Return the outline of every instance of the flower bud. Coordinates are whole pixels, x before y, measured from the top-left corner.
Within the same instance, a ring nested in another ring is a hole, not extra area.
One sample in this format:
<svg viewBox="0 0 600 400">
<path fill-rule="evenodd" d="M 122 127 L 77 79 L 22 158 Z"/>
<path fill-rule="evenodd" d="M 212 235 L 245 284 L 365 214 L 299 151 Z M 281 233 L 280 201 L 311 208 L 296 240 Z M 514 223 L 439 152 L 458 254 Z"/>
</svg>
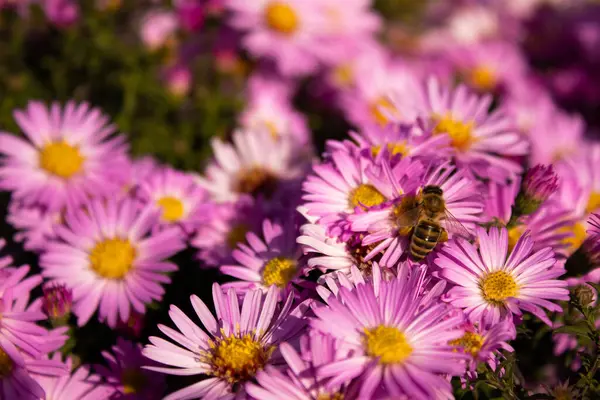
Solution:
<svg viewBox="0 0 600 400">
<path fill-rule="evenodd" d="M 551 194 L 557 190 L 558 186 L 558 178 L 551 164 L 547 166 L 539 164 L 528 170 L 523 179 L 521 191 L 516 201 L 517 210 L 521 216 L 531 214 L 536 211 L 539 207 Z"/>
<path fill-rule="evenodd" d="M 55 326 L 65 325 L 67 322 L 71 312 L 73 298 L 71 290 L 66 288 L 64 285 L 52 285 L 43 288 L 42 309 Z"/>
<path fill-rule="evenodd" d="M 581 305 L 585 307 L 591 304 L 594 300 L 595 295 L 593 289 L 588 285 L 580 285 L 575 288 L 573 293 Z"/>
</svg>

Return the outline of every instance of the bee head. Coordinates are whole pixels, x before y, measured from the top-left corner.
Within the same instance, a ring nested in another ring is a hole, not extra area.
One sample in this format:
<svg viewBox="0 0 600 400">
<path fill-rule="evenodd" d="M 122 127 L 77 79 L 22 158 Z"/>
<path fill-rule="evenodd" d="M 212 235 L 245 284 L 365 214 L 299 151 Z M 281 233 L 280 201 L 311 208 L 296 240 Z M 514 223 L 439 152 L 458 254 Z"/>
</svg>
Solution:
<svg viewBox="0 0 600 400">
<path fill-rule="evenodd" d="M 439 186 L 429 185 L 424 187 L 422 193 L 425 194 L 435 194 L 441 196 L 443 195 L 443 191 Z"/>
</svg>

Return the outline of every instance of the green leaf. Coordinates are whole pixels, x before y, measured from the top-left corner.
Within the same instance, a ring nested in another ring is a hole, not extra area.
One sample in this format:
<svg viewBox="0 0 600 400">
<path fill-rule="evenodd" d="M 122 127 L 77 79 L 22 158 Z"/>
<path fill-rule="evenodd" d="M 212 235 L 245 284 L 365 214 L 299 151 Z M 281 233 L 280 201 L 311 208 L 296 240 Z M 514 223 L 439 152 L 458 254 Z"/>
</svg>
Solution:
<svg viewBox="0 0 600 400">
<path fill-rule="evenodd" d="M 587 324 L 584 320 L 577 323 L 578 324 L 562 326 L 553 330 L 553 334 L 563 333 L 570 334 L 587 337 L 590 332 Z"/>
</svg>

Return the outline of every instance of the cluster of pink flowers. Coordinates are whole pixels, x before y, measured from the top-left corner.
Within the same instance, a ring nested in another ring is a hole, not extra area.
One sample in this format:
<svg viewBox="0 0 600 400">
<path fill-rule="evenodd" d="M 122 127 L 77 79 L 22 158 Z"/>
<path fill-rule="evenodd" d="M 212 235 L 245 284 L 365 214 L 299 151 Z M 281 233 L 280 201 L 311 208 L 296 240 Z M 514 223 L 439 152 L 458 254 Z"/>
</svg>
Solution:
<svg viewBox="0 0 600 400">
<path fill-rule="evenodd" d="M 384 25 L 367 0 L 227 0 L 211 3 L 213 12 L 226 11 L 226 26 L 236 31 L 237 45 L 259 62 L 247 85 L 247 103 L 230 138 L 212 139 L 212 158 L 201 173 L 178 170 L 150 158 L 131 158 L 126 138 L 102 111 L 86 103 L 46 104 L 34 100 L 13 113 L 18 132 L 0 132 L 0 189 L 11 194 L 6 219 L 17 231 L 11 239 L 39 256 L 39 267 L 14 266 L 9 255 L 0 259 L 0 399 L 104 399 L 109 398 L 168 399 L 453 399 L 452 378 L 469 385 L 482 364 L 502 375 L 501 365 L 522 321 L 533 317 L 554 328 L 572 287 L 600 280 L 600 143 L 588 139 L 584 120 L 557 107 L 515 43 L 525 11 L 511 1 L 494 11 L 474 5 L 455 8 L 449 22 L 420 36 L 413 55 L 398 56 L 375 40 Z M 161 303 L 175 271 L 181 269 L 172 256 L 192 248 L 198 268 L 219 270 L 225 282 L 212 285 L 212 299 L 192 295 L 184 308 L 170 305 L 167 320 L 155 327 L 160 334 L 133 343 L 121 338 L 104 356 L 103 365 L 82 365 L 69 346 L 69 325 L 81 327 L 96 319 L 114 330 L 137 323 L 154 303 Z M 326 98 L 354 127 L 343 140 L 329 140 L 317 158 L 307 118 L 292 105 L 300 79 L 312 79 L 318 99 Z M 141 20 L 140 37 L 150 50 L 170 46 L 180 28 L 194 33 L 202 27 L 207 5 L 192 1 L 175 1 L 173 9 L 152 11 Z M 589 268 L 582 274 L 565 277 L 567 261 L 576 252 L 584 254 Z M 194 382 L 178 391 L 167 388 L 165 375 L 188 376 Z M 558 353 L 578 345 L 571 335 L 556 335 Z M 499 24 L 495 11 L 510 23 Z"/>
</svg>

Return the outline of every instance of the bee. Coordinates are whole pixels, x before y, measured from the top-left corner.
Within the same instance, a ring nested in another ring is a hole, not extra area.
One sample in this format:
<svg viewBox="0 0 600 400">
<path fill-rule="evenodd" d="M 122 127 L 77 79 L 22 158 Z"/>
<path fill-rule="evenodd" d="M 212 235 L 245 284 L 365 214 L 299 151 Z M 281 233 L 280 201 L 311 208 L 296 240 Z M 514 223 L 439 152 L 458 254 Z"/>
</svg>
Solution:
<svg viewBox="0 0 600 400">
<path fill-rule="evenodd" d="M 435 248 L 438 242 L 444 242 L 448 240 L 448 230 L 454 235 L 470 238 L 471 234 L 466 229 L 447 209 L 443 195 L 443 190 L 438 186 L 429 185 L 424 187 L 420 195 L 416 197 L 408 196 L 395 211 L 396 222 L 399 232 L 410 235 L 409 255 L 415 261 L 422 261 Z"/>
</svg>

